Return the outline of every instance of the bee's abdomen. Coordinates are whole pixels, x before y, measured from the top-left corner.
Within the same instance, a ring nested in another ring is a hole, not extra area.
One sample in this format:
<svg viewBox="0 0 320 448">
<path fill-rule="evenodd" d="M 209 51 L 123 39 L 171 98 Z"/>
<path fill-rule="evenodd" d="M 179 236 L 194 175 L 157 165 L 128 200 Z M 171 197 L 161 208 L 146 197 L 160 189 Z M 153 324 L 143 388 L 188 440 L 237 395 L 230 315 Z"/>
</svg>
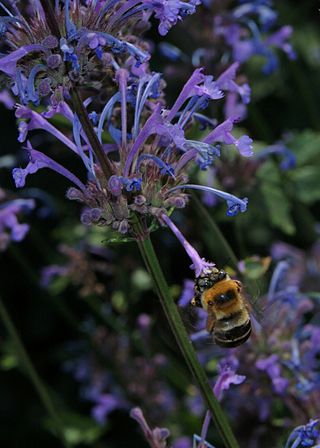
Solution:
<svg viewBox="0 0 320 448">
<path fill-rule="evenodd" d="M 249 337 L 251 333 L 251 323 L 249 318 L 247 321 L 242 324 L 236 326 L 226 331 L 220 330 L 214 332 L 215 342 L 221 346 L 230 348 L 238 346 L 244 343 Z"/>
</svg>

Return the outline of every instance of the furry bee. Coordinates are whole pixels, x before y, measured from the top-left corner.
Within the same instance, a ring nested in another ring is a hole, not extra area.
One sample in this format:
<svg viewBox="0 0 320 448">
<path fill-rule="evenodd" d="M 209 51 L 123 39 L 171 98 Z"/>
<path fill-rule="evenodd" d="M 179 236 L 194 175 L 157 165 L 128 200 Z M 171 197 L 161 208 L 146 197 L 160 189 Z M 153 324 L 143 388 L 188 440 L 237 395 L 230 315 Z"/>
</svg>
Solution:
<svg viewBox="0 0 320 448">
<path fill-rule="evenodd" d="M 192 305 L 203 308 L 208 314 L 206 326 L 207 331 L 212 334 L 217 345 L 228 348 L 239 346 L 245 342 L 249 337 L 251 333 L 251 323 L 246 301 L 244 297 L 241 293 L 242 285 L 240 281 L 234 280 L 223 270 L 219 270 L 215 268 L 208 270 L 195 280 L 195 295 L 191 302 Z"/>
</svg>

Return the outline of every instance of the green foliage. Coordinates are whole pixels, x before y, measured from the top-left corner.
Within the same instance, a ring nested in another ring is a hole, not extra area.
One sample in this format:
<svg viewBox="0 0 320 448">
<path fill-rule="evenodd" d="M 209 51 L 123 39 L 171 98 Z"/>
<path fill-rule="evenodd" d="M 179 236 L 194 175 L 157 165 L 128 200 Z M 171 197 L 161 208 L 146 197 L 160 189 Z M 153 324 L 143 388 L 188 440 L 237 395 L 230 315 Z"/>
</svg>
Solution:
<svg viewBox="0 0 320 448">
<path fill-rule="evenodd" d="M 291 205 L 284 190 L 283 178 L 277 165 L 272 161 L 266 161 L 261 167 L 257 173 L 257 177 L 260 182 L 260 188 L 265 207 L 259 207 L 267 222 L 269 221 L 271 225 L 279 229 L 286 234 L 291 235 L 295 232 L 295 227 L 291 215 Z"/>
</svg>

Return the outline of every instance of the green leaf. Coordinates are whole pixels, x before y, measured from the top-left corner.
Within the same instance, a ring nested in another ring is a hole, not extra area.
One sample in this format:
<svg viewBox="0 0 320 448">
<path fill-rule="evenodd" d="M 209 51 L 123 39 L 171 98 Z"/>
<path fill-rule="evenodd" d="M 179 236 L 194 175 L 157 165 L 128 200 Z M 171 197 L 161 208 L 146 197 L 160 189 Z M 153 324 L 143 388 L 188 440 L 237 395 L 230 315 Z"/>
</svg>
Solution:
<svg viewBox="0 0 320 448">
<path fill-rule="evenodd" d="M 252 280 L 256 280 L 260 278 L 265 274 L 268 269 L 270 265 L 271 259 L 271 257 L 266 257 L 262 258 L 257 256 L 253 256 L 251 257 L 246 258 L 243 260 L 244 266 L 244 276 L 249 279 Z"/>
<path fill-rule="evenodd" d="M 295 184 L 296 194 L 298 199 L 302 202 L 306 204 L 311 204 L 316 201 L 320 199 L 320 193 L 319 170 L 320 166 L 314 165 L 308 165 L 295 170 L 292 174 L 292 178 Z"/>
<path fill-rule="evenodd" d="M 266 209 L 261 208 L 261 212 L 267 214 L 272 225 L 278 228 L 283 232 L 289 235 L 295 234 L 295 227 L 291 215 L 291 207 L 283 189 L 283 183 L 278 169 L 272 161 L 268 161 L 260 168 L 257 174 L 261 181 L 261 192 L 264 198 Z"/>
<path fill-rule="evenodd" d="M 17 356 L 16 356 L 13 354 L 7 354 L 3 356 L 2 356 L 0 360 L 0 366 L 1 370 L 7 371 L 17 367 L 19 363 Z"/>
<path fill-rule="evenodd" d="M 59 415 L 64 424 L 63 429 L 65 437 L 68 443 L 75 446 L 81 444 L 93 444 L 103 435 L 106 430 L 106 426 L 102 426 L 98 425 L 95 421 L 88 417 L 85 417 L 81 415 L 70 412 L 63 412 Z M 46 424 L 49 429 L 54 430 L 53 425 L 51 420 L 47 420 Z"/>
<path fill-rule="evenodd" d="M 320 144 L 320 134 L 316 132 L 310 130 L 306 130 L 306 131 L 299 133 L 294 134 L 288 145 L 293 152 L 295 153 L 298 167 L 304 165 L 312 165 L 316 164 L 320 165 L 320 150 L 319 152 Z"/>
</svg>

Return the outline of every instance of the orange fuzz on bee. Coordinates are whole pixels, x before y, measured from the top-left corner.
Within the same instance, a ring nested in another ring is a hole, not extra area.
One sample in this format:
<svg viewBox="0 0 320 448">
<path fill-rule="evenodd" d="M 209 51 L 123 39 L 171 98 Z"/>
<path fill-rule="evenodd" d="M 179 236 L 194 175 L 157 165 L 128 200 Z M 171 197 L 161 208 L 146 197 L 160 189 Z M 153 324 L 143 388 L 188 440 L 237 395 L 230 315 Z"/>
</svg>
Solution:
<svg viewBox="0 0 320 448">
<path fill-rule="evenodd" d="M 241 293 L 242 285 L 240 281 L 232 280 L 225 271 L 213 268 L 200 275 L 195 281 L 195 295 L 191 302 L 192 305 L 203 308 L 208 314 L 206 327 L 208 332 L 212 334 L 216 343 L 220 346 L 230 348 L 238 346 L 244 343 L 249 337 L 251 333 L 251 323 L 246 301 L 245 297 Z"/>
</svg>

